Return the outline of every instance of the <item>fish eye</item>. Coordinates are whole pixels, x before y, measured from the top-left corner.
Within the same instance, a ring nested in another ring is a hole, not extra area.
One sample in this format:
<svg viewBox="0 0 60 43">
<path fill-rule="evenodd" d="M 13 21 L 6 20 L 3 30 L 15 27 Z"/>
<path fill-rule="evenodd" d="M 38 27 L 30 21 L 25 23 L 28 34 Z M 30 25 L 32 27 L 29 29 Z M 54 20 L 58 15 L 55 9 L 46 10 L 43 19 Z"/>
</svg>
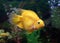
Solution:
<svg viewBox="0 0 60 43">
<path fill-rule="evenodd" d="M 40 22 L 37 23 L 40 24 Z"/>
</svg>

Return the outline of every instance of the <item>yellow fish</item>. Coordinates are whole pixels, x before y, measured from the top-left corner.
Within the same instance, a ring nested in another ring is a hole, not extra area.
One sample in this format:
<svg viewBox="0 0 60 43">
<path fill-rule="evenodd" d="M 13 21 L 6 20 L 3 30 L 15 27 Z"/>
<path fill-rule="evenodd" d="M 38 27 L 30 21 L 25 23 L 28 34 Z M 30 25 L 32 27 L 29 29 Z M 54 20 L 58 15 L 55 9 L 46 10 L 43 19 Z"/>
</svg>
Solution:
<svg viewBox="0 0 60 43">
<path fill-rule="evenodd" d="M 9 36 L 9 33 L 1 33 L 0 36 L 5 37 L 5 36 Z"/>
<path fill-rule="evenodd" d="M 34 11 L 30 10 L 25 10 L 23 9 L 19 11 L 19 14 L 14 13 L 12 17 L 10 17 L 11 19 L 9 20 L 13 22 L 12 23 L 20 28 L 25 30 L 31 33 L 32 32 L 35 30 L 39 30 L 37 29 L 44 27 L 45 25 L 43 20 L 38 17 L 38 16 Z"/>
</svg>

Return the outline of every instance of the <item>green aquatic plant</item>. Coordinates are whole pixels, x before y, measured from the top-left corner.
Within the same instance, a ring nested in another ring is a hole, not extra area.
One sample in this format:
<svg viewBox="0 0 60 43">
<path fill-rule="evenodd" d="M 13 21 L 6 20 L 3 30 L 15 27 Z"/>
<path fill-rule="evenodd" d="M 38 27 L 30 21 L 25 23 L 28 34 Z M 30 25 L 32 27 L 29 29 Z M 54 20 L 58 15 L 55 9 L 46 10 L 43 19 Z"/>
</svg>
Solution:
<svg viewBox="0 0 60 43">
<path fill-rule="evenodd" d="M 40 30 L 37 30 L 35 31 L 30 34 L 26 33 L 27 41 L 27 43 L 39 43 L 38 39 L 40 36 Z"/>
</svg>

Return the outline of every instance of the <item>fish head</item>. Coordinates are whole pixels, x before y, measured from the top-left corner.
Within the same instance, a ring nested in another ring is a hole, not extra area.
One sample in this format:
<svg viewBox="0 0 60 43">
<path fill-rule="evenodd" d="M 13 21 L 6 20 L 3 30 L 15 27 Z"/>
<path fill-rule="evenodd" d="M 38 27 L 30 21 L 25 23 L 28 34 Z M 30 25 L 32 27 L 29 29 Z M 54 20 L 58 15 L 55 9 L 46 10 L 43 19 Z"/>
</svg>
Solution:
<svg viewBox="0 0 60 43">
<path fill-rule="evenodd" d="M 35 21 L 33 27 L 32 25 L 32 29 L 36 30 L 45 26 L 44 21 L 42 19 L 38 19 L 40 20 Z"/>
</svg>

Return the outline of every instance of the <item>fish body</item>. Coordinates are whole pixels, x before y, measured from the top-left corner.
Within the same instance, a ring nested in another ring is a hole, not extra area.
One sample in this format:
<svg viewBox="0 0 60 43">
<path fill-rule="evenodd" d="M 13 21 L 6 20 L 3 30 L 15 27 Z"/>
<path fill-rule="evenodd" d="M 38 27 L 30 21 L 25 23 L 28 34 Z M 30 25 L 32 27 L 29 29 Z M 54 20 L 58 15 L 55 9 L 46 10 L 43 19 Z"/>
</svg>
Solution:
<svg viewBox="0 0 60 43">
<path fill-rule="evenodd" d="M 40 28 L 45 26 L 44 21 L 38 17 L 38 16 L 34 11 L 30 10 L 25 10 L 23 9 L 20 11 L 21 13 L 17 15 L 18 14 L 14 14 L 11 19 L 12 23 L 19 27 L 20 28 L 25 30 L 29 32 L 33 32 L 34 30 L 38 30 Z"/>
</svg>

